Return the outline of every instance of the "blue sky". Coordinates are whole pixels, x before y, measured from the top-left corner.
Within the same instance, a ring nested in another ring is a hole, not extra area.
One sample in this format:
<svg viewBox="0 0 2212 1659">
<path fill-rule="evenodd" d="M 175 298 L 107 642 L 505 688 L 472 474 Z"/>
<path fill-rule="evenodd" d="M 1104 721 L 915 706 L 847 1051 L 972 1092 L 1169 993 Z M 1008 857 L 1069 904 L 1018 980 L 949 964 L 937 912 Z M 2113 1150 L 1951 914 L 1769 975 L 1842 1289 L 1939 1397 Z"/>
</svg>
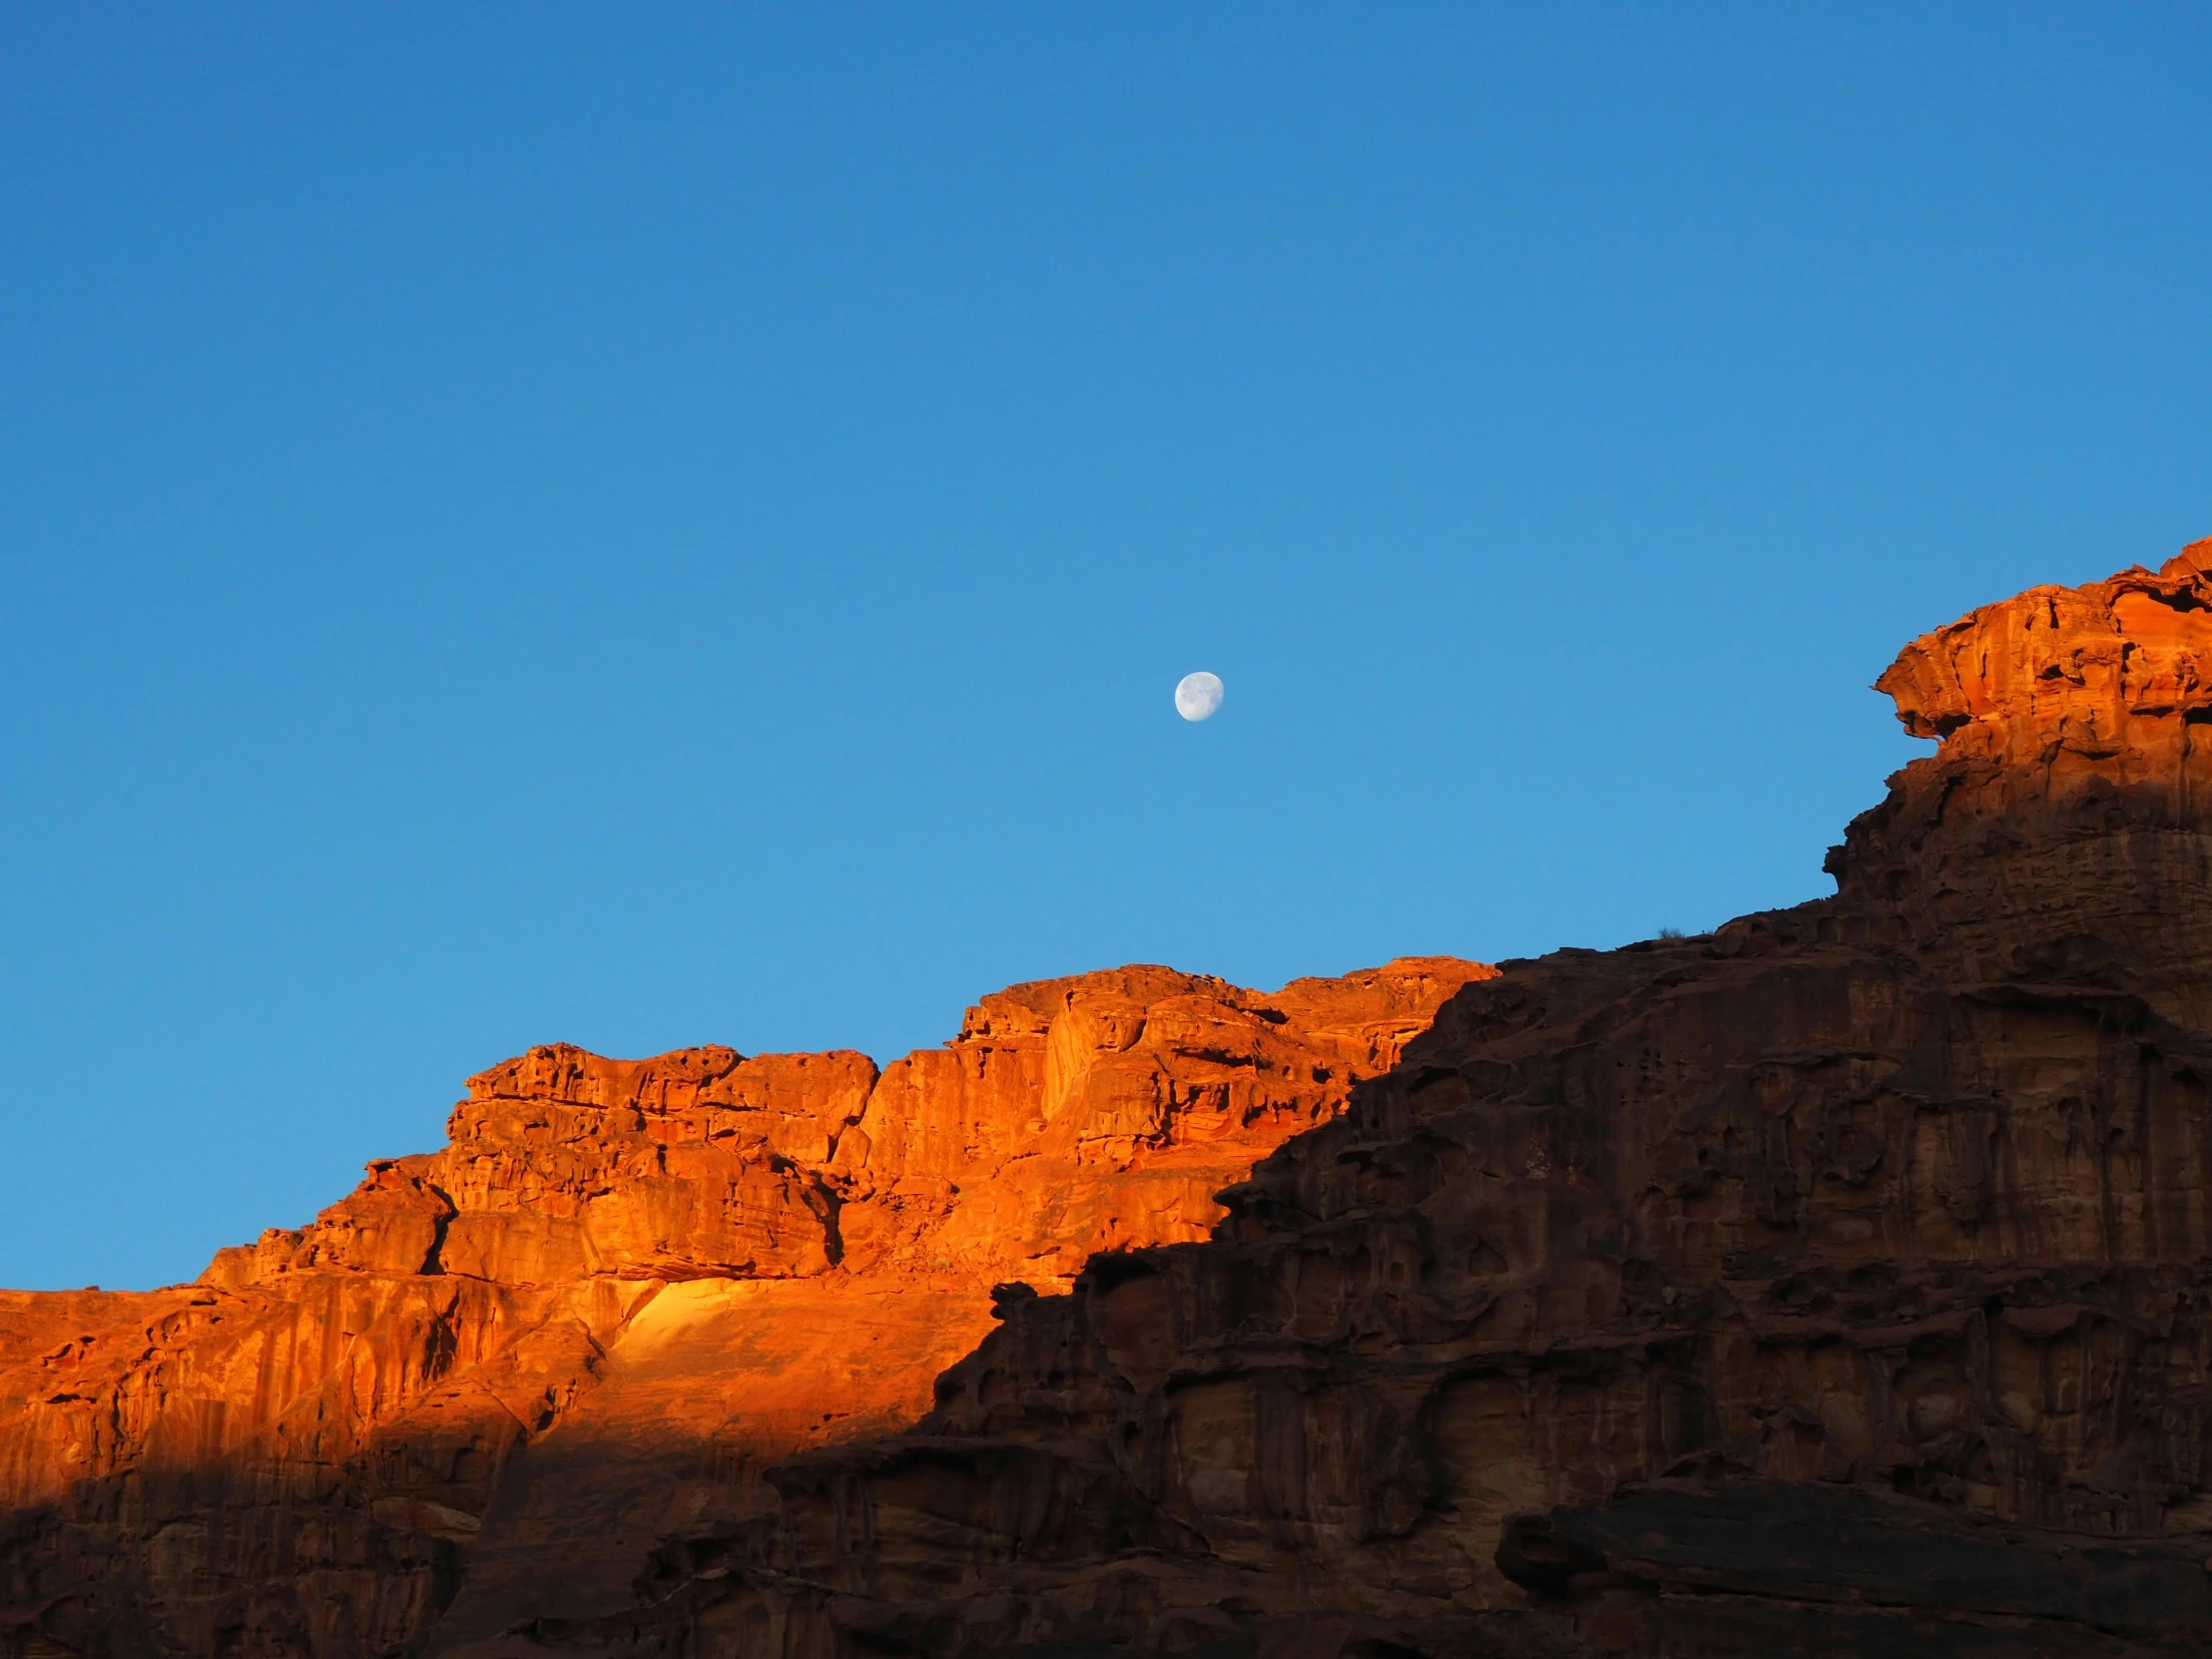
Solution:
<svg viewBox="0 0 2212 1659">
<path fill-rule="evenodd" d="M 2034 582 L 2088 580 L 2212 532 L 2212 16 L 2200 7 L 137 7 L 0 10 L 0 1284 L 143 1286 L 192 1276 L 216 1246 L 309 1218 L 373 1157 L 433 1147 L 465 1074 L 540 1040 L 637 1055 L 693 1042 L 896 1053 L 949 1036 L 974 995 L 1018 979 L 1151 959 L 1265 986 L 1419 951 L 1498 957 L 1628 940 L 1829 892 L 1821 852 L 1914 752 L 1868 684 L 1913 634 Z M 1171 689 L 1198 667 L 1228 682 L 1219 718 L 1178 721 Z"/>
</svg>

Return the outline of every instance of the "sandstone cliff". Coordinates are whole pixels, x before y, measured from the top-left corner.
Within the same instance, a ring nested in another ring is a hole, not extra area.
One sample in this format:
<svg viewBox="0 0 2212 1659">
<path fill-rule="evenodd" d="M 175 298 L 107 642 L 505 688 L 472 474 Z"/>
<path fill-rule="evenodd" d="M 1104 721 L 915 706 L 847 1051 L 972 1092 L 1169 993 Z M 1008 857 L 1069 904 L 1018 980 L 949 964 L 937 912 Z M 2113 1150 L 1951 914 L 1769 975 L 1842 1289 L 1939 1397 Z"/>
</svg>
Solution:
<svg viewBox="0 0 2212 1659">
<path fill-rule="evenodd" d="M 543 1047 L 472 1078 L 440 1152 L 372 1163 L 360 1188 L 305 1227 L 221 1253 L 196 1285 L 141 1295 L 0 1293 L 0 1655 L 354 1655 L 497 1648 L 516 1622 L 592 1619 L 632 1607 L 661 1550 L 757 1523 L 777 1502 L 761 1470 L 791 1451 L 902 1428 L 929 1406 L 932 1380 L 991 1329 L 994 1308 L 1067 1291 L 1093 1252 L 1204 1239 L 1223 1211 L 1213 1196 L 1284 1139 L 1336 1115 L 1356 1081 L 1384 1072 L 1448 993 L 1493 970 L 1448 959 L 1408 959 L 1340 979 L 1297 981 L 1271 996 L 1151 966 L 1017 986 L 971 1008 L 958 1038 L 884 1069 L 856 1053 L 753 1057 L 708 1047 L 623 1063 L 564 1046 Z"/>
<path fill-rule="evenodd" d="M 1991 605 L 1911 645 L 1882 679 L 1909 731 L 1936 741 L 1830 854 L 1837 895 L 1686 938 L 1505 964 L 1411 963 L 1263 996 L 1150 968 L 1013 989 L 973 1010 L 958 1041 L 876 1075 L 857 1055 L 755 1059 L 705 1049 L 630 1066 L 544 1049 L 475 1080 L 444 1153 L 387 1164 L 313 1227 L 223 1255 L 201 1285 L 146 1297 L 15 1297 L 0 1303 L 1 1653 L 1098 1656 L 1155 1650 L 1228 1659 L 1746 1654 L 2186 1655 L 2212 1649 L 2212 542 L 2166 565 Z"/>
<path fill-rule="evenodd" d="M 1389 1075 L 1355 1090 L 1349 1111 L 1262 1160 L 1212 1241 L 1100 1255 L 1065 1296 L 1024 1301 L 939 1382 L 935 1410 L 901 1436 L 804 1452 L 767 1471 L 777 1507 L 679 1539 L 622 1621 L 531 1627 L 536 1647 L 696 1654 L 1093 1654 L 1137 1650 L 1310 1659 L 1421 1655 L 2201 1654 L 2212 1650 L 2212 542 L 2165 566 L 1991 605 L 1911 645 L 1881 681 L 1911 732 L 1937 740 L 1830 856 L 1838 895 L 1687 938 L 1517 962 L 1457 993 Z"/>
</svg>

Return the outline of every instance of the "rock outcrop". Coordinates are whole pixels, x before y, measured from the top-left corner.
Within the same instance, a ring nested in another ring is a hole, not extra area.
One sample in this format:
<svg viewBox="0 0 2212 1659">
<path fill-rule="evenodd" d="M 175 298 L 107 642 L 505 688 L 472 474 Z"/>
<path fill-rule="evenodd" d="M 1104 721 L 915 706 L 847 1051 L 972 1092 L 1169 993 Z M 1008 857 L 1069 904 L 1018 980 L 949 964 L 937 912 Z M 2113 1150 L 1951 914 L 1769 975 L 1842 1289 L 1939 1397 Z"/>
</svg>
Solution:
<svg viewBox="0 0 2212 1659">
<path fill-rule="evenodd" d="M 981 1000 L 954 1041 L 885 1068 L 856 1053 L 746 1057 L 712 1046 L 627 1063 L 550 1045 L 473 1077 L 440 1152 L 373 1163 L 359 1189 L 306 1226 L 220 1253 L 196 1285 L 143 1294 L 0 1294 L 0 1655 L 375 1655 L 528 1647 L 508 1629 L 587 1621 L 631 1608 L 667 1549 L 757 1524 L 778 1502 L 762 1471 L 791 1452 L 903 1428 L 930 1405 L 932 1379 L 982 1339 L 998 1310 L 1069 1290 L 1092 1253 L 1204 1239 L 1223 1210 L 1213 1197 L 1284 1140 L 1337 1114 L 1357 1081 L 1384 1072 L 1448 994 L 1490 968 L 1426 957 L 1266 995 L 1161 968 L 1136 967 L 1014 987 Z"/>
<path fill-rule="evenodd" d="M 1416 962 L 1262 996 L 1149 968 L 1025 987 L 984 1000 L 954 1043 L 875 1074 L 857 1055 L 741 1059 L 709 1049 L 628 1065 L 543 1049 L 476 1079 L 444 1153 L 387 1164 L 313 1227 L 221 1256 L 201 1285 L 147 1296 L 0 1300 L 1 1653 L 542 1654 L 1279 1659 L 2204 1654 L 2212 1635 L 2212 542 L 2165 565 L 1991 605 L 1911 645 L 1882 679 L 1909 731 L 1936 741 L 1830 854 L 1837 895 L 1685 937 L 1504 965 Z"/>
<path fill-rule="evenodd" d="M 939 1382 L 935 1409 L 906 1434 L 803 1452 L 767 1471 L 777 1508 L 668 1546 L 624 1620 L 534 1631 L 538 1644 L 666 1653 L 1063 1655 L 1142 1651 L 1311 1659 L 1422 1655 L 2173 1655 L 2212 1652 L 2212 542 L 2160 570 L 2026 593 L 1915 642 L 1881 681 L 1911 732 L 1937 740 L 1830 856 L 1838 895 L 1689 937 L 1518 962 L 1456 994 L 1392 1072 L 1356 1090 L 1349 1110 L 1262 1160 L 1211 1241 L 1099 1255 L 1064 1296 L 1026 1300 Z"/>
</svg>

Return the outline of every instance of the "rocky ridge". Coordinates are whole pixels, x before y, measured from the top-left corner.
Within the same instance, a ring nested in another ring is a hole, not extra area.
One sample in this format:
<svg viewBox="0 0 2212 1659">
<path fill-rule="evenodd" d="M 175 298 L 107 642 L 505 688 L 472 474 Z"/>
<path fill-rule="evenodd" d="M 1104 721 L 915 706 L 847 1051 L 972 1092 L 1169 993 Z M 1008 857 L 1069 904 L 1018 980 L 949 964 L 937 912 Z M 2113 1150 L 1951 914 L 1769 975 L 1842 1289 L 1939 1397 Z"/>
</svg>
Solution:
<svg viewBox="0 0 2212 1659">
<path fill-rule="evenodd" d="M 1263 994 L 1162 968 L 1135 967 L 1013 987 L 980 1000 L 953 1041 L 883 1069 L 859 1053 L 754 1056 L 709 1046 L 628 1063 L 548 1045 L 472 1077 L 438 1153 L 373 1162 L 359 1188 L 308 1225 L 221 1252 L 196 1284 L 145 1294 L 0 1294 L 0 1655 L 370 1655 L 510 1647 L 509 1626 L 624 1610 L 670 1540 L 742 1526 L 775 1505 L 762 1469 L 790 1451 L 902 1428 L 928 1406 L 932 1378 L 982 1338 L 997 1307 L 1067 1290 L 1092 1252 L 1204 1238 L 1223 1211 L 1213 1196 L 1277 1143 L 1339 1112 L 1357 1080 L 1383 1072 L 1446 995 L 1487 967 L 1429 957 Z"/>
<path fill-rule="evenodd" d="M 1837 896 L 1607 953 L 1562 951 L 1462 988 L 1393 1070 L 1232 1188 L 1213 1240 L 1098 1256 L 1066 1296 L 1023 1302 L 939 1382 L 934 1411 L 901 1436 L 802 1453 L 769 1470 L 776 1510 L 681 1542 L 623 1620 L 534 1632 L 546 1646 L 611 1652 L 1072 1656 L 1146 1650 L 1271 1659 L 1403 1659 L 1412 1655 L 2182 1655 L 2212 1647 L 2212 541 L 2165 565 L 1992 604 L 1910 645 L 1879 684 L 1936 754 L 1907 766 L 1829 857 Z"/>
<path fill-rule="evenodd" d="M 1414 964 L 1267 998 L 1141 968 L 987 998 L 957 1042 L 894 1080 L 693 1051 L 604 1082 L 575 1051 L 541 1050 L 473 1085 L 441 1162 L 380 1165 L 341 1216 L 219 1259 L 206 1285 L 129 1305 L 21 1297 L 0 1305 L 11 1357 L 83 1328 L 0 1375 L 0 1475 L 11 1483 L 0 1651 L 1080 1657 L 1167 1651 L 1223 1659 L 1751 1654 L 2183 1655 L 2212 1643 L 2212 542 L 2165 565 L 1988 605 L 1909 646 L 1881 681 L 1909 731 L 1936 741 L 1830 853 L 1837 895 L 1682 938 L 1504 965 Z"/>
</svg>

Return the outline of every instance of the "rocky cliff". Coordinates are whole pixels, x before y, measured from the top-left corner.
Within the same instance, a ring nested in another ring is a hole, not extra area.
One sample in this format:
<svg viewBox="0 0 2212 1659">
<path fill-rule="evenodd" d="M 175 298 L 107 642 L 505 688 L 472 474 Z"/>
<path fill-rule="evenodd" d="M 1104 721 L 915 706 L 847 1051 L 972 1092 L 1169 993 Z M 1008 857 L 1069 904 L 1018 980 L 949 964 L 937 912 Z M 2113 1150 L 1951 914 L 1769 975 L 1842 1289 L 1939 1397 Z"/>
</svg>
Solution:
<svg viewBox="0 0 2212 1659">
<path fill-rule="evenodd" d="M 1406 1659 L 1406 1655 L 2181 1655 L 2212 1650 L 2212 542 L 2165 565 L 1991 605 L 1911 645 L 1881 680 L 1910 732 L 1937 741 L 1830 855 L 1837 896 L 1603 954 L 1566 950 L 1467 985 L 1348 1111 L 1263 1159 L 1210 1241 L 1101 1254 L 1064 1295 L 1023 1301 L 939 1382 L 933 1411 L 905 1434 L 799 1453 L 767 1471 L 777 1505 L 668 1544 L 621 1620 L 531 1626 L 508 1651 L 1078 1656 L 1140 1650 L 1271 1659 Z"/>
<path fill-rule="evenodd" d="M 995 1311 L 1068 1291 L 1092 1253 L 1204 1239 L 1224 1210 L 1213 1198 L 1279 1143 L 1341 1112 L 1355 1083 L 1384 1072 L 1448 994 L 1492 969 L 1448 959 L 1408 959 L 1340 979 L 1296 981 L 1270 996 L 1152 966 L 1016 986 L 972 1007 L 957 1039 L 883 1069 L 858 1053 L 745 1057 L 713 1046 L 628 1063 L 552 1045 L 473 1077 L 441 1152 L 373 1163 L 359 1189 L 306 1226 L 220 1253 L 196 1285 L 138 1295 L 0 1293 L 0 1655 L 345 1655 L 531 1649 L 510 1627 L 544 1628 L 630 1610 L 667 1550 L 755 1526 L 779 1501 L 763 1470 L 792 1452 L 904 1428 L 930 1405 L 932 1380 L 991 1329 Z"/>
<path fill-rule="evenodd" d="M 1262 996 L 1149 968 L 1019 988 L 983 1002 L 952 1045 L 875 1074 L 857 1055 L 764 1059 L 704 1049 L 631 1066 L 545 1049 L 475 1079 L 444 1153 L 387 1164 L 314 1227 L 221 1256 L 200 1286 L 138 1298 L 16 1297 L 0 1304 L 1 1653 L 1082 1656 L 1162 1650 L 1220 1659 L 1765 1655 L 2184 1655 L 2212 1650 L 2212 542 L 2165 565 L 1991 605 L 1911 645 L 1879 683 L 1936 753 L 1907 767 L 1829 857 L 1837 895 L 1688 937 L 1504 965 L 1416 962 Z"/>
</svg>

